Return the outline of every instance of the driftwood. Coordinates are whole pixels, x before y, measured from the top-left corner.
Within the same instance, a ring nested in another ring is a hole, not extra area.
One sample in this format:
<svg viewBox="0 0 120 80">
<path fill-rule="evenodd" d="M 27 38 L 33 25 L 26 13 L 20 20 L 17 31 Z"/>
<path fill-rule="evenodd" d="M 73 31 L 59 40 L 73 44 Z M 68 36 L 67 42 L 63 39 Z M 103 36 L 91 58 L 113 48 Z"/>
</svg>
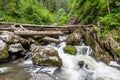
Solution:
<svg viewBox="0 0 120 80">
<path fill-rule="evenodd" d="M 59 43 L 60 41 L 61 40 L 49 37 L 45 37 L 41 39 L 44 41 L 49 42 Z"/>
<path fill-rule="evenodd" d="M 29 31 L 15 31 L 13 32 L 17 35 L 25 36 L 38 35 L 42 35 L 40 36 L 45 35 L 63 35 L 64 33 L 60 31 L 31 31 L 27 30 Z"/>
</svg>

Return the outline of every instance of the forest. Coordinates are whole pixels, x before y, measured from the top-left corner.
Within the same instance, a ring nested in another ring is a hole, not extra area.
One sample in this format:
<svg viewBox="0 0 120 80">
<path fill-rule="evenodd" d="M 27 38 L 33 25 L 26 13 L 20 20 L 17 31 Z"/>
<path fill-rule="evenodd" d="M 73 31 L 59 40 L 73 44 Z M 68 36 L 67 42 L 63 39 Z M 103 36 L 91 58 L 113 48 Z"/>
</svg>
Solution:
<svg viewBox="0 0 120 80">
<path fill-rule="evenodd" d="M 119 24 L 120 20 L 120 1 L 118 0 L 95 0 L 97 1 L 91 0 L 90 1 L 88 0 L 84 1 L 84 0 L 47 0 L 0 0 L 0 21 L 3 22 L 11 22 L 22 23 L 39 24 L 50 24 L 65 25 L 69 24 L 70 20 L 74 19 L 75 20 L 71 23 L 74 24 L 95 24 L 99 22 L 103 27 L 105 29 L 104 33 L 106 33 L 112 30 L 114 31 L 114 28 L 116 31 L 115 32 L 117 39 L 120 39 L 119 37 L 120 35 L 118 32 L 120 28 L 119 29 L 120 23 Z"/>
<path fill-rule="evenodd" d="M 0 0 L 0 58 L 0 80 L 57 80 L 120 80 L 120 22 L 120 0 Z M 53 69 L 53 67 L 57 67 L 57 69 Z M 12 25 L 8 23 L 13 23 Z"/>
</svg>

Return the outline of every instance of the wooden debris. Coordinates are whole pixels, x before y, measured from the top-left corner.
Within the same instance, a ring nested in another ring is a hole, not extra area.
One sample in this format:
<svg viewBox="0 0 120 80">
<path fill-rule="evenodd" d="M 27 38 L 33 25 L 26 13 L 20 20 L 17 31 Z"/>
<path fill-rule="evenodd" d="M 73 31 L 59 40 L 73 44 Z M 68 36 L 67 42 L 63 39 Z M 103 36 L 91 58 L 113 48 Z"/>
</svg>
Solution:
<svg viewBox="0 0 120 80">
<path fill-rule="evenodd" d="M 60 41 L 61 40 L 49 37 L 45 37 L 41 39 L 44 41 L 49 42 L 59 43 Z"/>
<path fill-rule="evenodd" d="M 88 25 L 68 25 L 64 26 L 50 25 L 41 25 L 27 24 L 14 23 L 10 23 L 0 22 L 0 31 L 5 30 L 11 31 L 12 29 L 14 32 L 14 29 L 9 26 L 13 25 L 17 28 L 21 30 L 27 29 L 25 30 L 39 31 L 52 31 L 50 33 L 53 31 L 60 31 L 67 34 L 73 32 L 75 30 L 76 30 L 80 29 L 84 27 L 84 28 L 88 27 L 92 27 L 93 25 L 92 24 Z M 40 32 L 39 34 L 43 35 L 41 34 L 43 33 L 44 34 L 47 32 L 42 33 L 44 32 Z M 39 33 L 37 33 L 35 31 L 34 35 L 36 33 L 37 35 Z M 27 34 L 28 32 L 26 34 L 28 35 L 30 34 Z M 7 27 L 4 27 L 5 26 Z"/>
<path fill-rule="evenodd" d="M 64 33 L 60 31 L 31 31 L 27 30 L 29 31 L 15 31 L 13 32 L 17 35 L 25 36 L 38 35 L 42 35 L 40 36 L 47 35 L 63 35 Z"/>
</svg>

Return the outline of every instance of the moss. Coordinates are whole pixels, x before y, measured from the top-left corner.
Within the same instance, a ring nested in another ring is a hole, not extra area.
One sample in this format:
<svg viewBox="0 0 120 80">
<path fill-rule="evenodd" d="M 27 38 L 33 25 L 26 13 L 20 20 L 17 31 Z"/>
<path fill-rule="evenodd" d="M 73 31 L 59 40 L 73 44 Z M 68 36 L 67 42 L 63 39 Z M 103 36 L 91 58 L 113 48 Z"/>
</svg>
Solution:
<svg viewBox="0 0 120 80">
<path fill-rule="evenodd" d="M 38 63 L 39 65 L 48 66 L 62 66 L 61 61 L 62 60 L 55 60 L 47 59 L 45 60 L 39 60 Z"/>
<path fill-rule="evenodd" d="M 76 49 L 74 46 L 67 45 L 64 49 L 64 52 L 67 53 L 71 54 L 72 55 L 76 55 L 77 50 Z"/>
<path fill-rule="evenodd" d="M 96 41 L 92 38 L 91 39 L 89 33 L 86 33 L 84 37 L 86 44 L 91 46 L 93 50 L 94 50 L 94 49 L 96 45 Z"/>
<path fill-rule="evenodd" d="M 33 39 L 32 40 L 31 42 L 34 44 L 39 45 L 41 44 L 37 41 Z"/>
<path fill-rule="evenodd" d="M 40 65 L 41 67 L 41 65 L 44 66 L 60 66 L 58 67 L 62 66 L 61 59 L 59 58 L 55 60 L 50 59 L 46 59 L 42 58 L 42 56 L 41 55 L 37 55 L 36 58 L 32 58 L 34 64 Z"/>
<path fill-rule="evenodd" d="M 9 53 L 8 53 L 7 46 L 3 50 L 0 50 L 0 61 L 1 59 L 7 59 L 9 57 Z M 1 62 L 1 61 L 0 62 Z"/>
<path fill-rule="evenodd" d="M 120 57 L 120 47 L 116 48 L 113 48 L 114 55 L 116 55 Z"/>
<path fill-rule="evenodd" d="M 95 52 L 94 55 L 96 58 L 100 57 L 100 54 L 97 52 Z"/>
</svg>

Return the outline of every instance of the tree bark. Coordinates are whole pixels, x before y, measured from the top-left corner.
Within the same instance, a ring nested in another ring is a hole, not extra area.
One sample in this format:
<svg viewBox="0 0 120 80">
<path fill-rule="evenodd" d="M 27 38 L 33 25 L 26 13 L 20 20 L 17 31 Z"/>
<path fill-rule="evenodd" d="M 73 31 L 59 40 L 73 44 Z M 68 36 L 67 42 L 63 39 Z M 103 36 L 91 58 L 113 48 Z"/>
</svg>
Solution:
<svg viewBox="0 0 120 80">
<path fill-rule="evenodd" d="M 63 35 L 64 33 L 60 31 L 14 31 L 15 34 L 19 35 L 24 36 L 37 35 L 42 35 L 40 36 L 49 35 Z"/>
<path fill-rule="evenodd" d="M 59 43 L 60 41 L 61 40 L 49 37 L 45 37 L 41 39 L 44 41 L 49 42 Z"/>
</svg>

